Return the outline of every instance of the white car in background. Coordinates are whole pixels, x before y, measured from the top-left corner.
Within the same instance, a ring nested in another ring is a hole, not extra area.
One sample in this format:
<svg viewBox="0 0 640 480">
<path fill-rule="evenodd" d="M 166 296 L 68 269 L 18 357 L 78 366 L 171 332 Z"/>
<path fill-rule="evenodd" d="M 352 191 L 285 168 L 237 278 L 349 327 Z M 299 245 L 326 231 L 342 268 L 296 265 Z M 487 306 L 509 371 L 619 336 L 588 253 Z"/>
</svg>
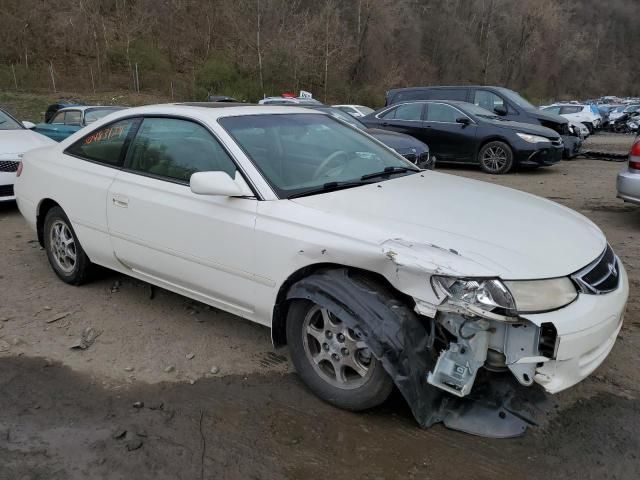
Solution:
<svg viewBox="0 0 640 480">
<path fill-rule="evenodd" d="M 599 228 L 585 217 L 561 205 L 509 188 L 419 168 L 362 131 L 321 112 L 297 107 L 183 104 L 140 107 L 116 112 L 51 147 L 26 153 L 16 187 L 18 206 L 45 249 L 52 268 L 62 281 L 78 285 L 88 280 L 93 264 L 101 265 L 270 327 L 275 346 L 288 345 L 294 365 L 307 386 L 327 402 L 353 411 L 380 405 L 391 393 L 394 380 L 414 410 L 429 407 L 420 395 L 468 396 L 480 369 L 511 373 L 524 387 L 537 383 L 553 394 L 580 382 L 602 363 L 613 347 L 622 324 L 628 293 L 627 273 Z"/>
<path fill-rule="evenodd" d="M 0 202 L 15 200 L 14 191 L 14 184 L 21 157 L 26 152 L 32 149 L 53 144 L 55 144 L 55 142 L 44 136 L 30 130 L 35 125 L 30 122 L 20 122 L 4 110 L 0 109 Z"/>
<path fill-rule="evenodd" d="M 366 116 L 374 112 L 374 109 L 366 106 L 358 105 L 333 105 L 333 107 L 337 108 L 352 116 L 357 118 Z"/>
<path fill-rule="evenodd" d="M 589 130 L 591 135 L 596 130 L 602 127 L 602 118 L 596 106 L 592 104 L 578 104 L 570 103 L 568 104 L 555 104 L 540 108 L 544 111 L 560 115 L 571 121 L 583 123 Z"/>
<path fill-rule="evenodd" d="M 586 139 L 590 136 L 590 132 L 586 125 L 580 122 L 570 121 L 569 122 L 571 127 L 573 127 L 575 131 L 579 134 L 582 139 Z"/>
</svg>

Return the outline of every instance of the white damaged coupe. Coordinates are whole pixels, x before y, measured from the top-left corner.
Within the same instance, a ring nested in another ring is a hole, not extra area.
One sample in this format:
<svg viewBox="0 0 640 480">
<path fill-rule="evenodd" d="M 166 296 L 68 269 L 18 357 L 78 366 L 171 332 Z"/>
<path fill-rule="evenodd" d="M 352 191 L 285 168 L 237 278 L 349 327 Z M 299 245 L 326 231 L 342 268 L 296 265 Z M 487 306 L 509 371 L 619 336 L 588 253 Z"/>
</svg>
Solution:
<svg viewBox="0 0 640 480">
<path fill-rule="evenodd" d="M 305 383 L 322 399 L 349 410 L 361 410 L 383 403 L 396 383 L 423 426 L 445 419 L 433 393 L 453 399 L 469 395 L 481 380 L 509 371 L 521 386 L 539 385 L 554 394 L 586 378 L 609 354 L 620 330 L 628 294 L 627 274 L 600 229 L 585 217 L 556 203 L 511 189 L 431 171 L 422 171 L 370 136 L 321 112 L 291 107 L 180 104 L 142 107 L 115 112 L 56 145 L 25 154 L 15 188 L 19 208 L 46 250 L 52 268 L 63 281 L 76 285 L 86 282 L 95 263 L 271 327 L 274 344 L 289 347 L 293 363 Z"/>
</svg>

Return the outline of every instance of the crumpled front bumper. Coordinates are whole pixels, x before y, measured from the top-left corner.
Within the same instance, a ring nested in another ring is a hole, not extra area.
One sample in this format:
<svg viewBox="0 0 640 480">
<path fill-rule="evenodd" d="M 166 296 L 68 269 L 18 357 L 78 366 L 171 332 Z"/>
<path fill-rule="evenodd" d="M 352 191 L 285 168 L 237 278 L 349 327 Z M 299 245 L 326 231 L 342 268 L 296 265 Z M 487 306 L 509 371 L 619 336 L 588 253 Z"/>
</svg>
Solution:
<svg viewBox="0 0 640 480">
<path fill-rule="evenodd" d="M 565 307 L 552 312 L 522 316 L 538 326 L 544 323 L 551 323 L 555 326 L 557 333 L 556 353 L 553 360 L 547 361 L 537 368 L 534 380 L 551 393 L 559 392 L 576 384 L 592 373 L 605 359 L 612 349 L 621 328 L 629 291 L 627 274 L 621 262 L 619 262 L 620 279 L 618 288 L 610 293 L 598 295 L 580 294 L 577 300 Z"/>
</svg>

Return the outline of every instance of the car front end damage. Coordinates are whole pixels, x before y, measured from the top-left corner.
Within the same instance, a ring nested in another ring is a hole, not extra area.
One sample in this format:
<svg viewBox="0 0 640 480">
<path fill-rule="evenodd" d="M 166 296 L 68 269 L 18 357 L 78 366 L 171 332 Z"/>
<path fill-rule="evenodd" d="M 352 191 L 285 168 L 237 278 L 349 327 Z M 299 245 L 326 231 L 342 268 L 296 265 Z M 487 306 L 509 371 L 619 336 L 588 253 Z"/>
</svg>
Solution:
<svg viewBox="0 0 640 480">
<path fill-rule="evenodd" d="M 491 371 L 510 371 L 521 385 L 530 386 L 535 382 L 552 394 L 574 385 L 585 378 L 602 363 L 612 348 L 622 324 L 628 293 L 628 282 L 625 268 L 608 246 L 599 257 L 580 271 L 564 278 L 528 281 L 504 281 L 497 279 L 464 279 L 433 275 L 431 283 L 441 303 L 434 306 L 437 337 L 443 346 L 434 369 L 427 373 L 428 383 L 458 397 L 464 397 L 471 393 L 477 373 L 482 368 Z M 415 309 L 421 310 L 419 301 Z"/>
</svg>

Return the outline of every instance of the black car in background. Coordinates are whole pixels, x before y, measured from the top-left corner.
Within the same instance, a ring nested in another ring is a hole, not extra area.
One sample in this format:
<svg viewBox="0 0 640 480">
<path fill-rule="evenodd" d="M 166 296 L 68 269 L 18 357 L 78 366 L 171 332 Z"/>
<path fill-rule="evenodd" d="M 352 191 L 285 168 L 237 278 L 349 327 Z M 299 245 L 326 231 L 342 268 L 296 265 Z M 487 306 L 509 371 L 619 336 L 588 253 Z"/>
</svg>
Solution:
<svg viewBox="0 0 640 480">
<path fill-rule="evenodd" d="M 361 119 L 368 127 L 388 130 L 410 135 L 428 144 L 432 155 L 437 156 L 438 162 L 477 164 L 487 173 L 496 174 L 506 173 L 516 166 L 546 166 L 555 164 L 561 160 L 564 147 L 561 137 L 553 130 L 542 126 L 506 120 L 492 112 L 467 102 L 443 100 L 439 101 L 416 101 L 390 105 Z"/>
<path fill-rule="evenodd" d="M 303 107 L 324 112 L 337 118 L 355 127 L 364 131 L 395 151 L 416 165 L 423 169 L 434 169 L 436 158 L 430 154 L 429 147 L 422 141 L 413 136 L 390 130 L 377 128 L 369 128 L 358 119 L 335 107 L 323 105 L 313 106 L 305 105 Z"/>
<path fill-rule="evenodd" d="M 471 85 L 473 86 L 450 86 L 416 87 L 392 89 L 387 92 L 385 105 L 389 106 L 396 103 L 417 100 L 446 100 L 468 102 L 483 108 L 507 120 L 544 126 L 555 131 L 562 137 L 564 145 L 564 158 L 571 158 L 578 154 L 582 143 L 579 132 L 574 131 L 564 117 L 539 110 L 516 92 L 503 87 Z"/>
</svg>

